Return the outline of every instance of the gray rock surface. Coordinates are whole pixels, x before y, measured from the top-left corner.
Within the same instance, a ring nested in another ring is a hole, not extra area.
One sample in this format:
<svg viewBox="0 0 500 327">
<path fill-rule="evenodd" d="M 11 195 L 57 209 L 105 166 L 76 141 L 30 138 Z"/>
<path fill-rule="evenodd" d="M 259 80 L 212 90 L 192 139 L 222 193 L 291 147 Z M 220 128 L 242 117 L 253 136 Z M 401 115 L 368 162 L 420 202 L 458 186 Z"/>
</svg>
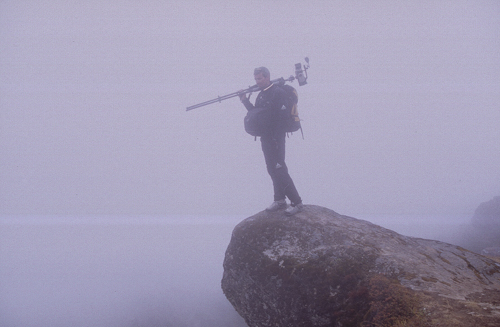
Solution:
<svg viewBox="0 0 500 327">
<path fill-rule="evenodd" d="M 222 288 L 227 298 L 249 326 L 452 326 L 500 326 L 500 264 L 488 258 L 453 245 L 437 241 L 407 237 L 369 222 L 345 216 L 323 207 L 307 205 L 305 211 L 289 218 L 281 211 L 275 213 L 261 212 L 246 219 L 236 226 L 225 255 Z"/>
</svg>

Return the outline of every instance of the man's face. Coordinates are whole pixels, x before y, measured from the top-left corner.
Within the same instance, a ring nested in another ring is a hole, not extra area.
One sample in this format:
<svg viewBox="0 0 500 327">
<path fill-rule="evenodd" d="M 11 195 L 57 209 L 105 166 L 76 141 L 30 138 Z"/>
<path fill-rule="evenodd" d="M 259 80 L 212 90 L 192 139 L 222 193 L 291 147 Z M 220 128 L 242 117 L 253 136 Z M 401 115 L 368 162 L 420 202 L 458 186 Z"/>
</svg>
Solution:
<svg viewBox="0 0 500 327">
<path fill-rule="evenodd" d="M 256 84 L 259 88 L 263 89 L 270 85 L 270 76 L 266 77 L 264 77 L 262 73 L 257 73 L 259 74 L 254 75 L 254 79 L 255 77 Z"/>
</svg>

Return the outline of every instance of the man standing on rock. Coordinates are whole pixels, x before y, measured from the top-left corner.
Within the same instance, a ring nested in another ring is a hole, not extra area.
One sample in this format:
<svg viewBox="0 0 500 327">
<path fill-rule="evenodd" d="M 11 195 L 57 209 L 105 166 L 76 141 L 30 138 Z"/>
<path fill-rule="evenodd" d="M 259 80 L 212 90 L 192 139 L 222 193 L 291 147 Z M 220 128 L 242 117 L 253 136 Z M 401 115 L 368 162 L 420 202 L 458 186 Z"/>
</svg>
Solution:
<svg viewBox="0 0 500 327">
<path fill-rule="evenodd" d="M 285 163 L 285 143 L 286 133 L 283 127 L 277 120 L 271 131 L 265 135 L 262 135 L 260 139 L 268 173 L 271 177 L 274 189 L 274 202 L 265 210 L 269 211 L 276 211 L 286 208 L 285 214 L 290 216 L 302 211 L 303 207 L 302 201 L 294 184 L 288 172 L 288 169 Z M 240 94 L 240 100 L 249 111 L 255 108 L 263 108 L 274 111 L 279 117 L 279 111 L 288 105 L 286 95 L 282 89 L 277 85 L 271 83 L 269 70 L 265 67 L 259 67 L 254 70 L 254 77 L 257 85 L 261 90 L 253 106 L 244 94 Z M 286 196 L 291 201 L 291 205 L 287 209 Z"/>
</svg>

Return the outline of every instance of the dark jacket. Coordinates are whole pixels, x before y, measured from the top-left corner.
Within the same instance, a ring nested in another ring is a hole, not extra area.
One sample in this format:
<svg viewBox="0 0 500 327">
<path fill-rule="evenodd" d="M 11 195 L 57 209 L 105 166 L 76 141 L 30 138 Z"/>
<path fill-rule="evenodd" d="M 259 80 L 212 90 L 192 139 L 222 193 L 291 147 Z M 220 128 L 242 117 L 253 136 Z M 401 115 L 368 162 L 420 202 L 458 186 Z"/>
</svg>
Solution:
<svg viewBox="0 0 500 327">
<path fill-rule="evenodd" d="M 261 91 L 258 95 L 254 105 L 246 98 L 242 101 L 248 111 L 254 108 L 264 108 L 279 111 L 283 105 L 287 106 L 286 99 L 286 95 L 284 91 L 276 84 L 272 84 L 269 88 Z"/>
<path fill-rule="evenodd" d="M 268 116 L 272 119 L 275 126 L 275 132 L 284 131 L 284 126 L 280 126 L 280 119 L 279 119 L 281 110 L 288 106 L 287 99 L 285 91 L 275 84 L 272 84 L 270 87 L 264 90 L 260 91 L 255 101 L 255 106 L 246 98 L 242 101 L 245 106 L 247 110 L 251 110 L 255 108 L 264 108 L 273 112 Z"/>
</svg>

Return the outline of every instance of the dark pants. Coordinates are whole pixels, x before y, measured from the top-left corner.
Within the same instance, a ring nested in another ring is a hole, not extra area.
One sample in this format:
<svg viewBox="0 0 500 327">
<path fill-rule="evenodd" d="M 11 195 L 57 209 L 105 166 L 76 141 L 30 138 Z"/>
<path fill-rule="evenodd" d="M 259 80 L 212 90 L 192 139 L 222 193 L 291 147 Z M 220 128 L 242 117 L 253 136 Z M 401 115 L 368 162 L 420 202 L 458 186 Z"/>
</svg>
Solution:
<svg viewBox="0 0 500 327">
<path fill-rule="evenodd" d="M 290 176 L 288 172 L 288 169 L 285 163 L 285 142 L 286 134 L 284 133 L 277 133 L 273 136 L 265 136 L 261 137 L 262 150 L 264 154 L 267 170 L 272 179 L 274 190 L 274 201 L 283 200 L 287 196 L 292 203 L 293 206 L 302 202 L 302 201 Z"/>
</svg>

